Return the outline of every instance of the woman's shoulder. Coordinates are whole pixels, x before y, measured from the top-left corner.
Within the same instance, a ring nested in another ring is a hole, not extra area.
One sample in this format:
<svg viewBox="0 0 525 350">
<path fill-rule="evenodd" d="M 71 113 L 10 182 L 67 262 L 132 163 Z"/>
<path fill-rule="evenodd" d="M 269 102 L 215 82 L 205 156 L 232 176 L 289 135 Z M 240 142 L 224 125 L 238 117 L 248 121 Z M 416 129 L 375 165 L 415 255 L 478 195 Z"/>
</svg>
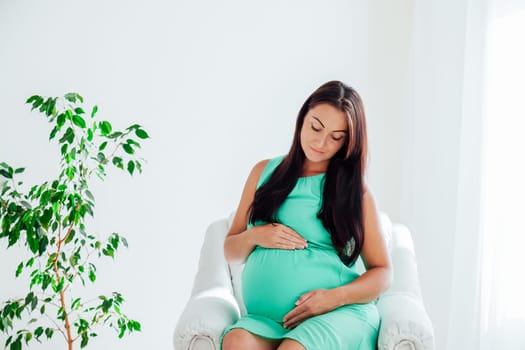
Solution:
<svg viewBox="0 0 525 350">
<path fill-rule="evenodd" d="M 285 155 L 281 155 L 279 156 L 262 160 L 257 162 L 253 167 L 250 176 L 255 179 L 257 179 L 257 188 L 261 185 L 263 181 L 266 181 L 269 176 L 281 162 L 284 159 Z"/>
<path fill-rule="evenodd" d="M 285 155 L 280 155 L 275 157 L 261 160 L 259 161 L 253 166 L 252 171 L 259 172 L 257 173 L 261 173 L 268 168 L 274 168 L 281 163 L 282 160 L 284 159 Z"/>
</svg>

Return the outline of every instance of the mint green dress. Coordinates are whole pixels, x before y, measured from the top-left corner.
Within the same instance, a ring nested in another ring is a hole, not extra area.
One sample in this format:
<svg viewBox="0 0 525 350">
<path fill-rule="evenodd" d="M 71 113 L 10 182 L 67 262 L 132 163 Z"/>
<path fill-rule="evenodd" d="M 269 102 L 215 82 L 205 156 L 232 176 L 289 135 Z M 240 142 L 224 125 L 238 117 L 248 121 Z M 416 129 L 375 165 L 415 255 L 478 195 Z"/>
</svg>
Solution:
<svg viewBox="0 0 525 350">
<path fill-rule="evenodd" d="M 299 178 L 295 186 L 277 212 L 277 217 L 279 222 L 293 229 L 308 241 L 308 247 L 304 249 L 288 250 L 263 248 L 258 246 L 247 257 L 242 275 L 243 296 L 247 313 L 236 322 L 225 329 L 221 337 L 221 349 L 223 336 L 233 328 L 241 328 L 265 338 L 274 339 L 290 338 L 299 342 L 308 350 L 375 350 L 380 320 L 375 303 L 345 305 L 327 313 L 309 318 L 293 329 L 283 328 L 283 317 L 294 308 L 296 300 L 303 294 L 309 291 L 322 288 L 329 289 L 347 284 L 359 276 L 354 267 L 347 267 L 340 259 L 332 243 L 330 235 L 316 216 L 321 207 L 325 174 Z M 270 160 L 261 174 L 257 188 L 267 181 L 274 170 L 285 156 L 280 156 Z M 256 221 L 256 225 L 265 223 Z"/>
</svg>

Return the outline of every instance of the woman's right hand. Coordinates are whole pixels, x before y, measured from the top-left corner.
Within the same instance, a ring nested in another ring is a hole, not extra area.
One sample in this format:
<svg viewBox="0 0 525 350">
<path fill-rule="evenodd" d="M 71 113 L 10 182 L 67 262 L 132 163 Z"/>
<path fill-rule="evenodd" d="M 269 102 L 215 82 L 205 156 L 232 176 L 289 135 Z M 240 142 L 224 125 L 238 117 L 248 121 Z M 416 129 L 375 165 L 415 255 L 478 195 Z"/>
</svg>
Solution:
<svg viewBox="0 0 525 350">
<path fill-rule="evenodd" d="M 307 241 L 294 230 L 284 225 L 277 223 L 270 223 L 264 225 L 254 226 L 252 235 L 254 243 L 259 246 L 266 248 L 283 249 L 290 250 L 307 248 Z"/>
</svg>

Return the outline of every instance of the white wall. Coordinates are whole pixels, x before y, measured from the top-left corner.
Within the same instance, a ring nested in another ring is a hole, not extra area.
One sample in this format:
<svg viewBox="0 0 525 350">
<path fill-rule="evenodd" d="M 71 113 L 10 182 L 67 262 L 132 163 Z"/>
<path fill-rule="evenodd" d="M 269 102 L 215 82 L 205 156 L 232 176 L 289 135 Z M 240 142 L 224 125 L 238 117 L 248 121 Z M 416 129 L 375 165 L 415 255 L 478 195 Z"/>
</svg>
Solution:
<svg viewBox="0 0 525 350">
<path fill-rule="evenodd" d="M 113 170 L 105 183 L 94 182 L 93 187 L 97 202 L 93 231 L 102 234 L 118 231 L 127 237 L 131 247 L 117 256 L 115 262 L 100 263 L 95 294 L 119 289 L 127 299 L 126 311 L 143 323 L 143 332 L 118 342 L 111 333 L 98 338 L 93 348 L 130 349 L 154 348 L 170 350 L 172 331 L 189 294 L 203 234 L 210 221 L 228 215 L 236 206 L 248 171 L 256 161 L 287 152 L 290 143 L 296 114 L 304 99 L 321 83 L 336 78 L 353 85 L 363 95 L 368 117 L 370 149 L 369 182 L 381 208 L 395 220 L 412 225 L 419 257 L 424 292 L 439 338 L 437 344 L 444 344 L 448 301 L 432 290 L 441 279 L 432 279 L 440 273 L 441 252 L 429 249 L 439 241 L 413 207 L 420 206 L 426 216 L 447 203 L 447 197 L 438 205 L 422 197 L 439 191 L 439 187 L 407 179 L 407 170 L 419 171 L 414 162 L 427 155 L 410 149 L 416 131 L 426 131 L 421 137 L 430 136 L 432 124 L 413 120 L 411 37 L 413 21 L 412 0 L 368 2 L 336 1 L 268 1 L 255 4 L 241 1 L 96 1 L 84 2 L 60 1 L 0 1 L 0 160 L 27 167 L 26 183 L 35 184 L 56 175 L 57 148 L 47 142 L 48 126 L 39 114 L 29 112 L 23 101 L 33 93 L 54 96 L 75 90 L 83 95 L 88 105 L 99 104 L 99 116 L 122 128 L 134 122 L 142 123 L 153 138 L 144 143 L 143 156 L 148 160 L 143 174 L 132 179 Z M 0 300 L 23 288 L 12 280 L 19 253 L 15 250 L 0 255 Z"/>
</svg>

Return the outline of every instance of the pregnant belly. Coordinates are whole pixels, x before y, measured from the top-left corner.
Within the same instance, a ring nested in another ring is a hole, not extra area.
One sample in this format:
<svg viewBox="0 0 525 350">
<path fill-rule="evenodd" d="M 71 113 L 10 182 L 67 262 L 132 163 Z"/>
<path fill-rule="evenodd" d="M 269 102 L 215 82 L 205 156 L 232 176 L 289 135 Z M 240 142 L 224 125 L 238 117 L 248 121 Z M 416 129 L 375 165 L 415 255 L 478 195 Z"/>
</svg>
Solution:
<svg viewBox="0 0 525 350">
<path fill-rule="evenodd" d="M 303 250 L 290 250 L 270 249 L 257 247 L 250 255 L 246 261 L 242 276 L 243 297 L 248 313 L 261 315 L 272 319 L 278 322 L 282 322 L 283 316 L 295 307 L 295 303 L 300 296 L 309 291 L 322 288 L 330 289 L 349 282 L 357 277 L 353 270 L 343 265 L 335 251 L 310 247 Z"/>
</svg>

